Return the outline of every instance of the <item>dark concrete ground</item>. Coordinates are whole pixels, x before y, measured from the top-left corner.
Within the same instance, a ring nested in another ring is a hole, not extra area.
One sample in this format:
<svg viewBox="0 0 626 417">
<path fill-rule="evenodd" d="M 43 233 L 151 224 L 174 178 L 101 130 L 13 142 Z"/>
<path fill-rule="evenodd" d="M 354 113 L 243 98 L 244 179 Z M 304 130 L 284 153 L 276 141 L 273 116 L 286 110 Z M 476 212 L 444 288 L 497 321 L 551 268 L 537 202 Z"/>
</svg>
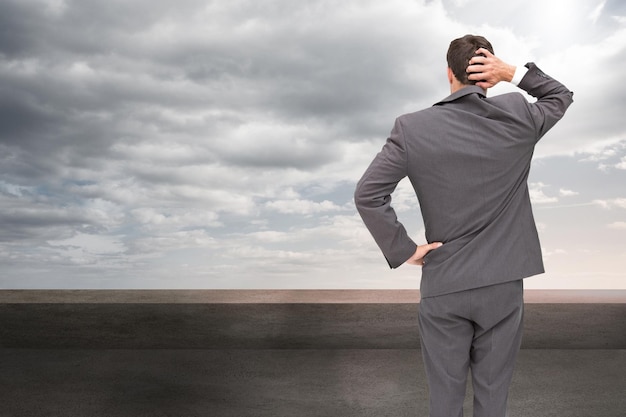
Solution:
<svg viewBox="0 0 626 417">
<path fill-rule="evenodd" d="M 293 304 L 289 303 L 273 304 L 242 303 L 222 304 L 124 303 L 58 303 L 0 304 L 0 348 L 181 349 L 419 349 L 419 331 L 417 321 L 419 303 L 388 304 L 360 303 L 335 304 L 315 303 Z M 626 304 L 582 304 L 561 303 L 557 304 L 525 304 L 523 349 L 626 349 Z"/>
<path fill-rule="evenodd" d="M 92 417 L 155 417 L 160 416 L 183 417 L 368 417 L 410 417 L 427 416 L 427 389 L 419 349 L 284 349 L 184 350 L 162 349 L 140 350 L 60 349 L 2 349 L 0 355 L 0 415 L 4 417 L 33 416 Z M 626 406 L 625 392 L 626 350 L 594 350 L 522 349 L 510 393 L 510 417 L 623 417 Z M 471 416 L 469 394 L 465 416 Z"/>
<path fill-rule="evenodd" d="M 0 417 L 58 416 L 63 417 L 159 417 L 342 417 L 427 416 L 427 386 L 420 354 L 417 321 L 418 303 L 394 296 L 379 304 L 377 293 L 363 295 L 330 294 L 337 302 L 316 301 L 310 295 L 294 294 L 280 301 L 256 302 L 276 294 L 256 294 L 254 303 L 237 298 L 220 303 L 221 294 L 204 294 L 211 302 L 170 301 L 181 293 L 159 294 L 159 301 L 126 291 L 100 300 L 97 294 L 87 294 L 94 299 L 85 301 L 85 293 L 57 293 L 53 301 L 46 295 L 0 291 Z M 566 302 L 532 303 L 525 306 L 524 339 L 510 393 L 510 417 L 626 417 L 626 304 L 623 298 L 602 294 L 591 302 L 573 303 L 569 294 Z M 471 416 L 471 386 L 466 399 L 466 416 Z"/>
</svg>

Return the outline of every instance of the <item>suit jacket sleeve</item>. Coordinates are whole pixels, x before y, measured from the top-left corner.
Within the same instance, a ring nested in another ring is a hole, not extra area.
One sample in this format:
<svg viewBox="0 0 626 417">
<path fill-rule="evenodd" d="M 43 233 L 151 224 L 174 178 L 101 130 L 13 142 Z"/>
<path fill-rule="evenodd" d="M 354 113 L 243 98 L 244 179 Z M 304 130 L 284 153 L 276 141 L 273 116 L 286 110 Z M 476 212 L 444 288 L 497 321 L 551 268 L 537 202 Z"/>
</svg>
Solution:
<svg viewBox="0 0 626 417">
<path fill-rule="evenodd" d="M 566 110 L 573 101 L 573 93 L 562 84 L 544 73 L 533 63 L 529 63 L 525 66 L 529 69 L 520 82 L 518 86 L 532 96 L 538 99 L 535 103 L 529 104 L 528 108 L 532 119 L 535 125 L 536 135 L 537 141 L 562 118 Z"/>
<path fill-rule="evenodd" d="M 405 143 L 400 122 L 396 120 L 394 127 L 387 141 L 370 165 L 357 185 L 354 197 L 357 209 L 365 224 L 387 260 L 390 267 L 395 268 L 401 265 L 414 254 L 417 246 L 408 236 L 405 228 L 398 220 L 395 212 L 391 205 L 391 196 L 399 181 L 407 175 L 407 159 Z"/>
</svg>

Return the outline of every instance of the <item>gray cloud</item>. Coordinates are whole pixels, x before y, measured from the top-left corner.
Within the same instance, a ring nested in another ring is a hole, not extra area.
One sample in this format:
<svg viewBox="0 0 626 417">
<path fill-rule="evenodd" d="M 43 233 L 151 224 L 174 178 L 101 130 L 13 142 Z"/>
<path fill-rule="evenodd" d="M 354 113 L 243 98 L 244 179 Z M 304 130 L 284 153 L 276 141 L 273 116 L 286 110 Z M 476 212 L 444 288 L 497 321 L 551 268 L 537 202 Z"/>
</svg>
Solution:
<svg viewBox="0 0 626 417">
<path fill-rule="evenodd" d="M 207 286 L 229 286 L 221 272 L 243 283 L 259 263 L 271 281 L 271 270 L 278 267 L 287 276 L 307 265 L 311 272 L 300 279 L 329 279 L 328 268 L 367 260 L 357 274 L 369 274 L 378 254 L 366 235 L 349 209 L 354 183 L 381 146 L 397 115 L 429 106 L 447 94 L 444 53 L 451 38 L 470 32 L 484 32 L 508 60 L 535 60 L 549 73 L 564 80 L 576 93 L 571 118 L 555 129 L 538 150 L 548 161 L 556 155 L 598 155 L 591 145 L 600 140 L 616 152 L 602 163 L 615 167 L 622 159 L 624 94 L 618 86 L 625 57 L 624 24 L 611 16 L 625 14 L 622 2 L 608 1 L 594 21 L 589 17 L 598 4 L 590 0 L 569 14 L 561 31 L 545 28 L 544 20 L 560 12 L 555 6 L 536 13 L 541 2 L 484 3 L 393 0 L 381 3 L 344 2 L 340 5 L 323 2 L 185 1 L 114 1 L 8 0 L 0 3 L 0 221 L 0 263 L 12 266 L 0 285 L 16 286 L 20 276 L 60 283 L 63 273 L 76 278 L 70 285 L 97 285 L 80 282 L 82 276 L 94 279 L 93 270 L 132 277 L 155 273 L 157 285 L 169 286 L 167 277 L 184 265 L 190 273 L 189 285 L 200 285 L 201 277 L 212 277 Z M 572 183 L 559 183 L 550 169 L 534 182 L 554 185 L 544 191 L 557 197 L 559 187 L 579 192 L 573 199 L 584 199 L 590 195 Z M 395 198 L 403 215 L 417 209 L 404 185 Z M 55 277 L 38 278 L 29 265 L 41 271 L 54 270 Z M 120 250 L 115 256 L 98 253 L 98 246 Z M 615 179 L 623 170 L 598 171 Z M 67 265 L 89 266 L 90 270 L 67 270 Z M 594 199 L 624 197 L 595 194 Z M 370 282 L 354 274 L 352 282 Z M 418 231 L 419 220 L 406 220 Z"/>
</svg>

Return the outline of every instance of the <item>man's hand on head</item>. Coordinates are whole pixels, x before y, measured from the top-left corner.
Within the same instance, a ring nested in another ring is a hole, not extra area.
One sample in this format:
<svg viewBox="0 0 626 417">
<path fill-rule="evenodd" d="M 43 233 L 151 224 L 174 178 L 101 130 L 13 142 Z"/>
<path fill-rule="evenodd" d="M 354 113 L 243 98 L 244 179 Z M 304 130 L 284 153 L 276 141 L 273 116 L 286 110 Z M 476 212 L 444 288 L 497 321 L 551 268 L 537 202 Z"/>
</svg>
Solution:
<svg viewBox="0 0 626 417">
<path fill-rule="evenodd" d="M 432 250 L 439 248 L 443 244 L 440 242 L 436 242 L 428 244 L 419 246 L 418 245 L 414 254 L 414 255 L 409 258 L 405 263 L 411 265 L 424 266 L 424 257 Z"/>
<path fill-rule="evenodd" d="M 505 81 L 510 82 L 513 78 L 516 67 L 508 64 L 503 61 L 484 48 L 481 48 L 476 51 L 476 55 L 470 59 L 469 64 L 466 70 L 468 74 L 468 79 L 472 81 L 478 81 L 474 84 L 486 90 L 494 86 L 501 81 Z"/>
</svg>

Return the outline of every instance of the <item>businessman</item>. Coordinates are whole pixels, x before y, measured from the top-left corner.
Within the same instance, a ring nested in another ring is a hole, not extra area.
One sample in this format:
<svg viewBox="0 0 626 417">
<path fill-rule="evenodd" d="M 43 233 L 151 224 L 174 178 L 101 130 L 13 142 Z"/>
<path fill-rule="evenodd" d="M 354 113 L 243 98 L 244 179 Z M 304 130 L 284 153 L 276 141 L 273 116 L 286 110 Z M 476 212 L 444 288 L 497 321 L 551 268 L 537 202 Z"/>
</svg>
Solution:
<svg viewBox="0 0 626 417">
<path fill-rule="evenodd" d="M 461 417 L 467 379 L 470 368 L 474 393 L 474 417 L 502 417 L 506 415 L 508 391 L 521 341 L 523 313 L 523 278 L 544 272 L 540 244 L 531 208 L 527 180 L 535 144 L 562 118 L 574 94 L 559 82 L 545 74 L 533 62 L 517 68 L 497 58 L 489 41 L 480 36 L 468 35 L 451 42 L 447 54 L 450 95 L 429 108 L 398 117 L 388 139 L 360 180 L 355 191 L 355 202 L 360 215 L 392 269 L 405 263 L 422 266 L 419 326 L 423 360 L 428 380 L 430 417 Z M 399 181 L 408 176 L 418 198 L 428 243 L 419 246 L 410 238 L 391 205 L 391 195 Z M 531 103 L 519 92 L 487 97 L 487 90 L 502 81 L 510 82 L 537 99 Z"/>
</svg>

